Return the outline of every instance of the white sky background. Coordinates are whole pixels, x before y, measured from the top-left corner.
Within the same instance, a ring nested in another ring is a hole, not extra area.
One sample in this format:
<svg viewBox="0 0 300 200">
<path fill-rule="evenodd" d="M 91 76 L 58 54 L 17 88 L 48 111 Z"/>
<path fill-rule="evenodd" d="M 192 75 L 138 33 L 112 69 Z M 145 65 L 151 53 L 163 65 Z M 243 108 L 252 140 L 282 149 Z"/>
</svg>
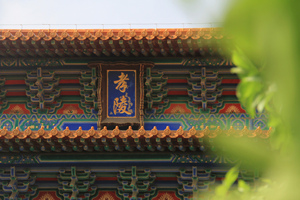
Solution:
<svg viewBox="0 0 300 200">
<path fill-rule="evenodd" d="M 36 28 L 44 28 L 48 29 L 49 25 L 40 25 L 49 23 L 51 28 L 76 29 L 75 23 L 78 29 L 83 28 L 103 28 L 100 24 L 105 24 L 104 28 L 168 28 L 206 27 L 217 26 L 216 21 L 221 23 L 228 8 L 229 0 L 0 0 L 0 29 L 7 28 L 27 29 Z"/>
</svg>

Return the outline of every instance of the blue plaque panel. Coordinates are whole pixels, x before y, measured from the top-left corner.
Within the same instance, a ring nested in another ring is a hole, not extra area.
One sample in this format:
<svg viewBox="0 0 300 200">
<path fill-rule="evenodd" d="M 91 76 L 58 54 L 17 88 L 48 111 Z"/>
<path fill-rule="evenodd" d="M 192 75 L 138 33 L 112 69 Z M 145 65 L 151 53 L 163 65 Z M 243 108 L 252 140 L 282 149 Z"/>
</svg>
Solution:
<svg viewBox="0 0 300 200">
<path fill-rule="evenodd" d="M 108 105 L 107 114 L 107 118 L 117 117 L 128 118 L 132 118 L 136 117 L 136 70 L 107 70 L 107 99 Z"/>
</svg>

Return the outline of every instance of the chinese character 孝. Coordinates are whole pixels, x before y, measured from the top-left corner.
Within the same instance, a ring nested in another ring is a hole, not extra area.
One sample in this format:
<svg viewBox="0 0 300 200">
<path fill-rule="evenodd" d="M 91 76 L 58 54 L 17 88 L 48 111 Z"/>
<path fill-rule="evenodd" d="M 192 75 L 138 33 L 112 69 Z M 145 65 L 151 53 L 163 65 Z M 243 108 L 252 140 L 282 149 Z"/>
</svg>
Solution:
<svg viewBox="0 0 300 200">
<path fill-rule="evenodd" d="M 125 95 L 118 97 L 117 96 L 114 100 L 113 111 L 115 115 L 118 113 L 122 114 L 124 113 L 128 115 L 131 115 L 133 111 L 132 111 L 131 107 L 133 104 L 132 105 L 131 100 L 127 93 Z"/>
<path fill-rule="evenodd" d="M 114 81 L 114 84 L 118 84 L 117 85 L 115 89 L 119 90 L 120 92 L 124 93 L 128 87 L 127 82 L 125 81 L 129 80 L 128 75 L 129 74 L 124 74 L 122 71 L 120 76 L 118 76 L 119 78 L 119 80 Z"/>
</svg>

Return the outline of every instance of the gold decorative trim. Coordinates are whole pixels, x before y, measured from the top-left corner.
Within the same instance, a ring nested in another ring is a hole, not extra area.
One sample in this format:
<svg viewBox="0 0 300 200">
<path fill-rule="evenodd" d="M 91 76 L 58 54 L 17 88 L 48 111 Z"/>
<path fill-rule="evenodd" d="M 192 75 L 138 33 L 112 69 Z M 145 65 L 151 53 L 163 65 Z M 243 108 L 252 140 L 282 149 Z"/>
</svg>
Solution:
<svg viewBox="0 0 300 200">
<path fill-rule="evenodd" d="M 221 135 L 225 136 L 244 137 L 250 137 L 248 138 L 257 137 L 265 139 L 269 138 L 272 128 L 268 130 L 263 130 L 259 127 L 254 130 L 249 130 L 246 126 L 241 130 L 235 130 L 232 126 L 227 130 L 222 130 L 218 125 L 217 129 L 213 129 L 213 130 L 208 127 L 202 130 L 196 130 L 194 126 L 189 130 L 185 130 L 181 127 L 177 130 L 172 130 L 167 126 L 165 130 L 159 130 L 154 126 L 152 130 L 145 130 L 143 126 L 138 130 L 132 130 L 131 126 L 126 130 L 120 130 L 117 125 L 114 130 L 107 130 L 106 125 L 100 130 L 96 130 L 92 126 L 90 130 L 83 130 L 80 126 L 78 130 L 72 131 L 67 127 L 63 130 L 60 131 L 55 128 L 50 131 L 45 131 L 43 126 L 39 131 L 31 131 L 29 127 L 24 131 L 20 131 L 18 127 L 12 131 L 8 131 L 6 128 L 0 129 L 0 137 L 4 137 L 6 139 L 11 139 L 15 138 L 22 139 L 28 138 L 35 139 L 42 138 L 46 139 L 53 138 L 63 138 L 65 137 L 74 139 L 75 138 L 89 138 L 89 137 L 98 139 L 103 137 L 110 138 L 118 137 L 123 138 L 138 138 L 142 137 L 149 138 L 154 137 L 161 138 L 168 137 L 175 138 L 180 137 L 185 138 L 189 138 L 193 137 L 198 138 L 214 138 Z"/>
</svg>

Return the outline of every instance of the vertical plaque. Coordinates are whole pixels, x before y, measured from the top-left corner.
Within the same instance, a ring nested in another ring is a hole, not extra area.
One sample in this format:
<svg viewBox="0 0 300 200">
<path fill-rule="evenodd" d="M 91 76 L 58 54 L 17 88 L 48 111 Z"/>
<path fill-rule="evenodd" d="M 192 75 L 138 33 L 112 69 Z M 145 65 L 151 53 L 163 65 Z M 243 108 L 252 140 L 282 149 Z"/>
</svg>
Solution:
<svg viewBox="0 0 300 200">
<path fill-rule="evenodd" d="M 108 87 L 107 94 L 107 102 L 108 106 L 107 113 L 107 118 L 115 118 L 119 117 L 128 118 L 136 118 L 136 104 L 137 100 L 136 91 L 136 70 L 107 70 L 107 83 Z"/>
<path fill-rule="evenodd" d="M 107 62 L 95 63 L 98 68 L 99 75 L 98 90 L 98 105 L 99 113 L 98 128 L 105 126 L 109 129 L 113 129 L 116 125 L 120 128 L 127 128 L 131 125 L 133 129 L 137 129 L 143 126 L 144 94 L 144 67 L 153 64 L 145 63 L 129 63 L 119 62 L 117 63 Z"/>
</svg>

